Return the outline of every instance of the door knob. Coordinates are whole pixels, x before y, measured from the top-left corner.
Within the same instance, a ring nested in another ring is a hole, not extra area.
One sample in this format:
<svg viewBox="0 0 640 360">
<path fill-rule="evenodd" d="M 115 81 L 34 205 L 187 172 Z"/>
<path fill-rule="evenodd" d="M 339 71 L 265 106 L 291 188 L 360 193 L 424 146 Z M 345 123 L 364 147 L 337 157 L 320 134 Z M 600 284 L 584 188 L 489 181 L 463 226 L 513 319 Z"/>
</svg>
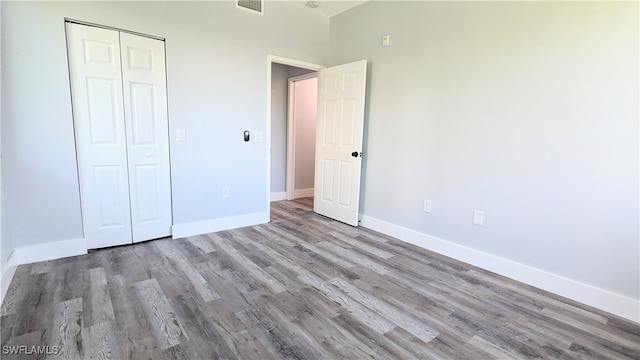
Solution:
<svg viewBox="0 0 640 360">
<path fill-rule="evenodd" d="M 356 151 L 355 151 L 350 154 L 354 157 L 358 157 L 359 155 L 360 154 Z"/>
</svg>

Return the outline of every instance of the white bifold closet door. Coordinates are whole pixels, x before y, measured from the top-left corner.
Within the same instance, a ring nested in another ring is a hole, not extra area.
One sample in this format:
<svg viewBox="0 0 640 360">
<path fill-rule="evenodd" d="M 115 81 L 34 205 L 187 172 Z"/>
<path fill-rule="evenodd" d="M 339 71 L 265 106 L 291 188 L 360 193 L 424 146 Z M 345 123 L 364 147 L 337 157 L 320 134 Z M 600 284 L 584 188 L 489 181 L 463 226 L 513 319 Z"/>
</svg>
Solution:
<svg viewBox="0 0 640 360">
<path fill-rule="evenodd" d="M 163 41 L 112 30 L 71 23 L 67 23 L 67 40 L 80 188 L 84 233 L 89 248 L 99 248 L 132 243 L 171 235 L 171 207 L 168 128 L 164 45 Z"/>
</svg>

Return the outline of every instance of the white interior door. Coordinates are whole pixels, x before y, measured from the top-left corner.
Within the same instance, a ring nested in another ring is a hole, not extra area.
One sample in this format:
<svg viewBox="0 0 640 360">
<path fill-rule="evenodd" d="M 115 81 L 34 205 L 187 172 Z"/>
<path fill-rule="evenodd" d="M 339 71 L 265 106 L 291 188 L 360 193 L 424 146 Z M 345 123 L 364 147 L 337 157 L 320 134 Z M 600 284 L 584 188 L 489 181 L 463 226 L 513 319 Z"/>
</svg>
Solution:
<svg viewBox="0 0 640 360">
<path fill-rule="evenodd" d="M 157 40 L 120 32 L 125 118 L 127 141 L 129 184 L 130 189 L 131 217 L 133 242 L 137 242 L 171 235 L 172 220 L 171 215 L 169 147 L 164 42 Z"/>
<path fill-rule="evenodd" d="M 84 234 L 90 248 L 97 248 L 132 243 L 127 162 L 127 156 L 120 59 L 119 33 L 115 31 L 68 23 L 67 28 L 73 111 L 74 117 Z"/>
<path fill-rule="evenodd" d="M 367 61 L 363 60 L 320 70 L 318 77 L 318 110 L 316 144 L 314 211 L 353 226 L 358 226 L 361 171 L 361 157 L 363 133 Z"/>
<path fill-rule="evenodd" d="M 171 235 L 171 211 L 167 108 L 164 45 L 162 41 L 106 29 L 68 23 L 67 29 L 70 72 L 84 233 L 89 248 L 109 247 L 157 238 Z"/>
</svg>

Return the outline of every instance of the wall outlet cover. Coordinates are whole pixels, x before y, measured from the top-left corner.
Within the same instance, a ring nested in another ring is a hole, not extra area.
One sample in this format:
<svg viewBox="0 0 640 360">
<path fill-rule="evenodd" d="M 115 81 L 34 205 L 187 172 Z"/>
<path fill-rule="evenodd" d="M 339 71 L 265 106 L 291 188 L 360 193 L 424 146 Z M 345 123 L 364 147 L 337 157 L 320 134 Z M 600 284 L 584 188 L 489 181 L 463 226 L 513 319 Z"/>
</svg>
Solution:
<svg viewBox="0 0 640 360">
<path fill-rule="evenodd" d="M 473 214 L 473 224 L 481 226 L 483 225 L 483 221 L 484 213 L 485 212 L 476 210 Z"/>
</svg>

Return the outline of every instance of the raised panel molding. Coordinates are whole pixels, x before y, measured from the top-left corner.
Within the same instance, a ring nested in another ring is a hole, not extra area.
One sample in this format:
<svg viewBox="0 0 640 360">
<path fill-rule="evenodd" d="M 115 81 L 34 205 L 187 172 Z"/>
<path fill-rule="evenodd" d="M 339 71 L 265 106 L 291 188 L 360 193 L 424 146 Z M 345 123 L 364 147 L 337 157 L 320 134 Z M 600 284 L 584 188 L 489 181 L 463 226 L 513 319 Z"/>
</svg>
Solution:
<svg viewBox="0 0 640 360">
<path fill-rule="evenodd" d="M 129 69 L 140 69 L 153 71 L 153 52 L 146 50 L 132 47 L 128 47 Z"/>
<path fill-rule="evenodd" d="M 158 167 L 155 163 L 148 165 L 135 165 L 135 175 L 137 219 L 140 224 L 160 221 L 159 214 L 159 209 L 158 198 L 160 197 L 157 183 L 158 171 Z"/>
<path fill-rule="evenodd" d="M 133 133 L 133 145 L 156 145 L 157 141 L 157 133 L 155 125 L 155 103 L 154 88 L 153 84 L 130 83 L 131 118 Z"/>
<path fill-rule="evenodd" d="M 93 62 L 109 63 L 113 63 L 113 49 L 110 43 L 88 40 L 84 40 L 84 59 L 86 64 Z"/>
<path fill-rule="evenodd" d="M 108 79 L 101 79 L 88 77 L 87 80 L 87 96 L 89 111 L 89 120 L 91 139 L 91 144 L 117 144 L 118 125 L 117 112 L 115 102 L 115 81 Z M 109 99 L 108 103 L 97 99 Z"/>
</svg>

